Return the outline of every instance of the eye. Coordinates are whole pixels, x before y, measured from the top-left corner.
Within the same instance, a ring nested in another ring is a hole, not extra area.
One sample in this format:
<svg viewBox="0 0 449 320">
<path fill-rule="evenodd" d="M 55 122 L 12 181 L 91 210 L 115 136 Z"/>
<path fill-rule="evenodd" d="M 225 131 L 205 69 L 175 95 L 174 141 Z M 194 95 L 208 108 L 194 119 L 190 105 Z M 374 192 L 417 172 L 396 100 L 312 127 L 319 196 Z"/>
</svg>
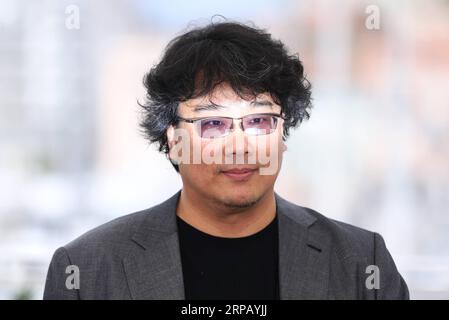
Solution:
<svg viewBox="0 0 449 320">
<path fill-rule="evenodd" d="M 203 123 L 203 125 L 211 127 L 218 127 L 222 125 L 223 124 L 222 121 L 215 119 L 211 119 L 213 120 L 205 120 Z"/>
<path fill-rule="evenodd" d="M 222 130 L 227 127 L 227 123 L 225 120 L 217 118 L 212 118 L 210 119 L 204 119 L 201 123 L 201 127 L 203 131 L 210 130 Z"/>
<path fill-rule="evenodd" d="M 256 118 L 252 119 L 252 122 L 255 123 L 260 123 L 264 121 L 266 119 L 260 118 Z"/>
<path fill-rule="evenodd" d="M 255 117 L 257 118 L 253 118 L 250 120 L 250 124 L 255 124 L 257 125 L 262 124 L 266 124 L 264 123 L 268 122 L 268 118 L 266 117 Z"/>
</svg>

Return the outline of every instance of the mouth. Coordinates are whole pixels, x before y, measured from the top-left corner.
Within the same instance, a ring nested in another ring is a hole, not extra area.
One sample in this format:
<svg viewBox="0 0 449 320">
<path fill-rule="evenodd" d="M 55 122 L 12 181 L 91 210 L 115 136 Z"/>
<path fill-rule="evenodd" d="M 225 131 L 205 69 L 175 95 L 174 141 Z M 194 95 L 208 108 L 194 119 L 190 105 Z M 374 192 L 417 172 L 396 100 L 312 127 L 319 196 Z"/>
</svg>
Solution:
<svg viewBox="0 0 449 320">
<path fill-rule="evenodd" d="M 247 180 L 254 174 L 258 171 L 258 168 L 232 168 L 234 169 L 224 170 L 221 172 L 227 177 L 235 181 L 245 181 Z"/>
</svg>

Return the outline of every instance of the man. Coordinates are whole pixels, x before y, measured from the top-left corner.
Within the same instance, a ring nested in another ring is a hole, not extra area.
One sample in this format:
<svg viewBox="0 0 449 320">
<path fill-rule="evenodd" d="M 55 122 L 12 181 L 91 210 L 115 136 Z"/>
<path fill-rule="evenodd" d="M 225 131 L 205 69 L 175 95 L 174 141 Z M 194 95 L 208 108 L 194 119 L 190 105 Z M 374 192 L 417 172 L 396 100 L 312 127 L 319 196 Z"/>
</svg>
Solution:
<svg viewBox="0 0 449 320">
<path fill-rule="evenodd" d="M 288 54 L 283 44 L 262 30 L 236 23 L 222 22 L 189 31 L 170 42 L 161 61 L 145 77 L 147 96 L 141 125 L 149 140 L 159 145 L 159 150 L 165 153 L 182 178 L 183 188 L 166 201 L 149 209 L 121 217 L 91 231 L 56 251 L 49 268 L 44 299 L 409 299 L 408 289 L 397 269 L 380 235 L 329 219 L 313 210 L 290 203 L 274 192 L 274 185 L 280 170 L 289 130 L 308 118 L 311 106 L 310 84 L 304 76 L 303 67 L 297 56 Z"/>
</svg>

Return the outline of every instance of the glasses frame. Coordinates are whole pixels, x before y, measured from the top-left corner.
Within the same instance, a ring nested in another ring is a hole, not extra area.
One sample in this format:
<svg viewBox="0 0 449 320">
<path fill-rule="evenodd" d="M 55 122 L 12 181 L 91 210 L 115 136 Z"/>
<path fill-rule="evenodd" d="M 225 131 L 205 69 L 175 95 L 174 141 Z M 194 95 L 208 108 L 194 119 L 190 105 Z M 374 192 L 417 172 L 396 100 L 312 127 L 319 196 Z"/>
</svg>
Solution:
<svg viewBox="0 0 449 320">
<path fill-rule="evenodd" d="M 209 116 L 203 117 L 185 118 L 177 115 L 178 120 L 183 121 L 197 125 L 199 121 L 210 119 L 222 118 L 229 119 L 233 119 L 232 124 L 229 130 L 226 134 L 219 137 L 214 138 L 210 138 L 202 137 L 200 132 L 196 130 L 199 136 L 203 139 L 213 139 L 222 138 L 227 136 L 234 131 L 234 122 L 239 120 L 240 129 L 241 127 L 242 132 L 246 132 L 243 126 L 243 119 L 253 116 L 259 116 L 257 115 L 266 116 L 271 116 L 285 120 L 282 114 L 274 113 L 255 113 L 253 114 L 249 114 L 242 117 L 234 118 L 236 117 L 222 116 Z M 268 135 L 274 132 L 278 127 L 278 122 L 276 119 L 275 127 L 272 132 L 265 134 L 261 135 Z M 199 130 L 198 126 L 197 127 Z M 256 136 L 258 135 L 253 135 Z"/>
</svg>

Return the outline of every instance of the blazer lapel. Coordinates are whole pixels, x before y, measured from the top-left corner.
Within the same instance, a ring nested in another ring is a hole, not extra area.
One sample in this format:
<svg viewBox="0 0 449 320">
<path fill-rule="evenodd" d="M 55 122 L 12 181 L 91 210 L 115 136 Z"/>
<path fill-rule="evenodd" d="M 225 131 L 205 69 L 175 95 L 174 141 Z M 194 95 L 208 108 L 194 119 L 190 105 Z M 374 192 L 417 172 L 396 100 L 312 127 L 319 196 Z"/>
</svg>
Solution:
<svg viewBox="0 0 449 320">
<path fill-rule="evenodd" d="M 132 299 L 185 299 L 183 277 L 178 237 L 176 223 L 176 208 L 181 190 L 166 201 L 152 208 L 148 214 L 145 221 L 136 232 L 132 239 L 144 250 L 132 254 L 123 260 L 123 264 L 131 294 Z M 281 300 L 298 299 L 326 299 L 327 295 L 329 275 L 329 255 L 330 239 L 327 235 L 315 230 L 311 227 L 316 220 L 306 209 L 295 205 L 275 194 L 277 212 L 279 224 L 279 273 L 280 295 Z"/>
<path fill-rule="evenodd" d="M 176 225 L 176 207 L 180 193 L 179 190 L 176 194 L 166 201 L 159 205 L 154 207 L 147 215 L 146 219 L 134 235 L 132 239 L 145 250 L 131 255 L 123 260 L 123 263 L 131 294 L 132 299 L 162 299 L 177 300 L 184 299 L 184 288 L 177 230 Z"/>
<path fill-rule="evenodd" d="M 329 276 L 329 252 L 330 238 L 325 234 L 320 233 L 311 227 L 316 220 L 306 209 L 291 203 L 282 198 L 276 194 L 276 199 L 277 211 L 279 222 L 279 266 L 280 296 L 281 300 L 302 299 L 326 299 L 327 295 Z"/>
</svg>

